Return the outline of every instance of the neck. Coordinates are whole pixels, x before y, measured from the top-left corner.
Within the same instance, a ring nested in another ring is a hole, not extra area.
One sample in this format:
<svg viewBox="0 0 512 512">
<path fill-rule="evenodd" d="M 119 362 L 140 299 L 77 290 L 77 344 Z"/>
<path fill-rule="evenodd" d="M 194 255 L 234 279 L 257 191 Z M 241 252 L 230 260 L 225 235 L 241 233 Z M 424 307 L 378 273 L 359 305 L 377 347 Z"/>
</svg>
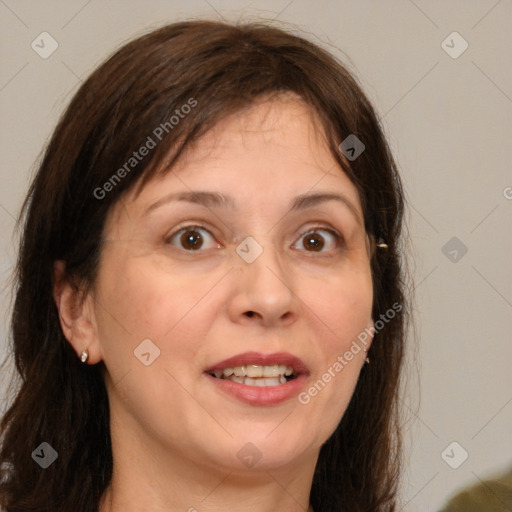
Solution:
<svg viewBox="0 0 512 512">
<path fill-rule="evenodd" d="M 226 467 L 220 468 L 208 461 L 189 460 L 181 454 L 174 453 L 140 435 L 126 429 L 114 429 L 112 431 L 112 442 L 114 469 L 111 483 L 101 499 L 99 512 L 137 512 L 144 509 L 153 512 L 218 512 L 228 510 L 240 512 L 274 512 L 279 509 L 291 512 L 314 512 L 309 503 L 309 498 L 318 452 L 282 467 L 241 469 Z"/>
<path fill-rule="evenodd" d="M 313 512 L 313 508 L 309 505 L 309 492 L 311 486 L 299 479 L 291 480 L 278 472 L 272 471 L 248 478 L 234 473 L 204 475 L 204 471 L 198 470 L 193 481 L 181 479 L 176 475 L 166 481 L 162 477 L 156 481 L 149 477 L 149 473 L 141 474 L 137 471 L 125 476 L 115 471 L 111 484 L 101 499 L 99 512 L 133 512 L 144 510 L 155 512 L 218 512 L 229 510 L 237 510 L 237 512 L 274 512 L 279 509 L 289 512 Z"/>
</svg>

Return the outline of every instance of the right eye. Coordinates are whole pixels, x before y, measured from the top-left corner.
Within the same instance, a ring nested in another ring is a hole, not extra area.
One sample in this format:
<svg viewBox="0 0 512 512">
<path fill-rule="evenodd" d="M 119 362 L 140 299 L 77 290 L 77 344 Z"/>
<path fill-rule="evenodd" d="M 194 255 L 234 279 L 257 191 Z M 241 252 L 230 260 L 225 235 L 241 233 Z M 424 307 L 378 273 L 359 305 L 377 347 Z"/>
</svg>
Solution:
<svg viewBox="0 0 512 512">
<path fill-rule="evenodd" d="M 168 243 L 190 252 L 212 248 L 220 248 L 221 246 L 215 240 L 209 231 L 199 226 L 187 226 L 182 228 L 173 234 L 168 238 Z M 203 247 L 206 243 L 207 247 Z"/>
</svg>

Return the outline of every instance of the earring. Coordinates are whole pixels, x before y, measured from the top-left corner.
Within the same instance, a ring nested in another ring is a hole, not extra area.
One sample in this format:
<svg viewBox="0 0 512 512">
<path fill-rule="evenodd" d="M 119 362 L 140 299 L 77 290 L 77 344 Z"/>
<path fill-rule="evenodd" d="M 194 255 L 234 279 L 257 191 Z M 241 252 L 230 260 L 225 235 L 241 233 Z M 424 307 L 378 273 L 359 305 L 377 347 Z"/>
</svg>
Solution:
<svg viewBox="0 0 512 512">
<path fill-rule="evenodd" d="M 370 360 L 369 357 L 366 356 L 365 361 L 366 364 L 370 364 Z M 363 349 L 364 353 L 367 354 L 367 350 L 365 349 Z"/>
<path fill-rule="evenodd" d="M 388 249 L 388 245 L 382 240 L 384 239 L 379 239 L 378 243 L 375 245 L 379 248 L 385 249 L 386 250 Z"/>
<path fill-rule="evenodd" d="M 82 363 L 86 363 L 87 360 L 89 355 L 88 352 L 87 348 L 86 350 L 82 351 L 80 355 L 80 359 Z"/>
</svg>

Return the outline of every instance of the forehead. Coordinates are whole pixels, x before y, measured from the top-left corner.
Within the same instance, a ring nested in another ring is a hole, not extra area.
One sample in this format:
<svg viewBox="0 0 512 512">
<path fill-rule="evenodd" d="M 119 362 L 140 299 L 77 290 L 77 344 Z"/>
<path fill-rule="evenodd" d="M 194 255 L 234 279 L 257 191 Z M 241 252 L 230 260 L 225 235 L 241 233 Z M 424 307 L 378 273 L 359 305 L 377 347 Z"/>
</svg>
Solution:
<svg viewBox="0 0 512 512">
<path fill-rule="evenodd" d="M 203 136 L 188 147 L 185 152 L 184 157 L 173 170 L 177 172 L 182 168 L 206 158 L 211 159 L 225 159 L 234 157 L 243 158 L 244 152 L 254 150 L 255 146 L 260 149 L 262 145 L 266 145 L 266 151 L 258 156 L 263 160 L 267 157 L 275 156 L 275 150 L 279 151 L 281 157 L 287 156 L 293 159 L 304 158 L 308 160 L 315 155 L 332 157 L 329 152 L 325 132 L 317 113 L 299 97 L 291 93 L 283 93 L 270 97 L 261 99 L 221 120 Z"/>
<path fill-rule="evenodd" d="M 264 205 L 275 203 L 288 204 L 288 196 L 297 196 L 319 188 L 342 192 L 351 199 L 360 212 L 360 206 L 357 190 L 332 154 L 321 121 L 313 109 L 294 94 L 282 94 L 276 97 L 263 99 L 223 119 L 201 137 L 185 148 L 184 152 L 171 169 L 166 169 L 146 183 L 139 193 L 129 192 L 123 200 L 123 204 L 141 213 L 156 198 L 170 192 L 213 191 L 225 191 L 227 195 L 237 197 L 242 205 L 257 201 Z"/>
</svg>

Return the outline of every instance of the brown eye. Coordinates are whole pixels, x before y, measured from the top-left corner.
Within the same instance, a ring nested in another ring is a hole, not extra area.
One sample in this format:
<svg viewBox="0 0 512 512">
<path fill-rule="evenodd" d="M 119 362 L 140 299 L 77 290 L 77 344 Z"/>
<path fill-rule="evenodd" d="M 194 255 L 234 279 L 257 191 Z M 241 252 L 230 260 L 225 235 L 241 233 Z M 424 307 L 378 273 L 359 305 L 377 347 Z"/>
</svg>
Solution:
<svg viewBox="0 0 512 512">
<path fill-rule="evenodd" d="M 212 234 L 207 230 L 198 226 L 188 226 L 178 231 L 168 239 L 168 243 L 189 252 L 208 249 L 214 247 L 219 248 L 220 246 L 215 240 Z"/>
<path fill-rule="evenodd" d="M 316 251 L 321 251 L 324 246 L 324 242 L 323 237 L 316 233 L 306 234 L 303 240 L 303 245 L 307 250 Z"/>
<path fill-rule="evenodd" d="M 203 243 L 203 239 L 201 235 L 198 231 L 192 230 L 188 230 L 181 235 L 180 240 L 183 247 L 188 250 L 196 250 L 200 248 Z"/>
<path fill-rule="evenodd" d="M 340 248 L 343 244 L 343 237 L 331 229 L 323 229 L 320 228 L 306 232 L 302 235 L 297 243 L 293 247 L 293 248 L 310 252 L 327 253 Z"/>
</svg>

